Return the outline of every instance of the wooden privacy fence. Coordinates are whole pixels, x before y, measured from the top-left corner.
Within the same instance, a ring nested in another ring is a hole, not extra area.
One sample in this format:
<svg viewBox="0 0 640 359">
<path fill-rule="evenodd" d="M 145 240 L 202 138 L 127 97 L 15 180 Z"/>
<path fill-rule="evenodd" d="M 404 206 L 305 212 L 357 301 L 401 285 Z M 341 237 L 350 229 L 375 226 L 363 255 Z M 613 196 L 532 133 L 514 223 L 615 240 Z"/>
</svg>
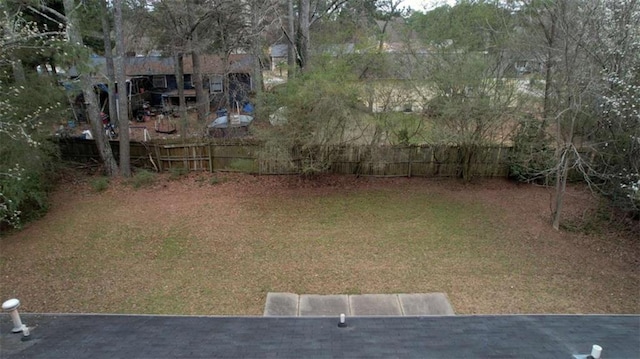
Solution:
<svg viewBox="0 0 640 359">
<path fill-rule="evenodd" d="M 335 173 L 354 174 L 373 176 L 386 176 L 455 177 L 460 175 L 461 168 L 460 161 L 460 148 L 453 146 L 349 146 L 336 149 L 337 153 L 334 157 L 330 170 Z M 508 154 L 509 148 L 503 147 L 479 147 L 477 151 L 470 169 L 471 173 L 476 176 L 487 177 L 506 177 L 508 173 Z"/>
<path fill-rule="evenodd" d="M 187 143 L 131 142 L 131 164 L 138 167 L 154 168 L 160 171 L 170 171 L 174 169 L 186 169 L 190 171 L 233 171 L 260 174 L 296 174 L 317 163 L 329 163 L 323 168 L 327 172 L 341 174 L 357 174 L 367 176 L 394 176 L 455 177 L 460 175 L 462 154 L 460 148 L 455 146 L 335 146 L 312 148 L 298 148 L 288 149 L 256 143 L 217 143 L 213 142 Z M 504 177 L 508 175 L 508 155 L 511 148 L 494 146 L 490 147 L 478 147 L 475 151 L 469 169 L 472 175 L 483 177 Z M 63 160 L 82 161 L 101 161 L 94 140 L 72 139 L 65 139 L 58 142 Z M 112 140 L 111 145 L 114 154 L 118 159 L 119 143 Z"/>
</svg>

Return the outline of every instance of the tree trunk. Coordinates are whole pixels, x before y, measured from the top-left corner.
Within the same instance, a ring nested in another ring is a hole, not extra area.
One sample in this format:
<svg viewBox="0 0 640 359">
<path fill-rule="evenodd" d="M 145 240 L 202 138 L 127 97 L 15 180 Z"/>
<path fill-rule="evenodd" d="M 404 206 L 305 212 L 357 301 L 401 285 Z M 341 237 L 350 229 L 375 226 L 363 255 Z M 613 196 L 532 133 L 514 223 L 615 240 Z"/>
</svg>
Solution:
<svg viewBox="0 0 640 359">
<path fill-rule="evenodd" d="M 260 95 L 264 88 L 264 83 L 262 73 L 262 68 L 261 53 L 259 45 L 254 45 L 255 47 L 253 53 L 253 77 L 251 81 L 252 82 L 252 86 L 251 90 L 255 92 L 256 97 Z"/>
<path fill-rule="evenodd" d="M 551 95 L 553 75 L 552 73 L 553 69 L 553 63 L 554 49 L 556 34 L 556 19 L 555 8 L 554 13 L 550 14 L 551 20 L 551 27 L 548 31 L 545 27 L 544 30 L 547 43 L 547 50 L 545 62 L 545 83 L 543 105 L 543 116 L 542 123 L 540 127 L 540 138 L 543 138 L 545 129 L 549 119 L 551 111 Z"/>
<path fill-rule="evenodd" d="M 566 148 L 565 148 L 558 166 L 556 173 L 555 198 L 554 208 L 553 212 L 552 221 L 552 225 L 555 230 L 559 230 L 560 226 L 561 214 L 563 207 L 563 202 L 565 193 L 569 167 L 568 154 Z"/>
<path fill-rule="evenodd" d="M 259 17 L 263 15 L 259 13 L 258 14 L 259 8 L 254 2 L 251 14 L 251 27 L 256 34 L 251 39 L 251 53 L 253 57 L 252 66 L 252 86 L 251 90 L 254 90 L 257 96 L 261 93 L 264 87 L 262 72 L 262 62 L 261 60 L 263 55 L 262 50 L 262 34 L 257 31 L 260 25 Z"/>
<path fill-rule="evenodd" d="M 123 177 L 131 177 L 130 156 L 129 119 L 129 106 L 126 80 L 124 64 L 124 59 L 125 53 L 122 14 L 122 0 L 114 0 L 115 16 L 116 52 L 116 59 L 115 63 L 116 77 L 119 97 L 118 114 L 120 154 L 120 172 Z"/>
<path fill-rule="evenodd" d="M 301 70 L 304 71 L 308 64 L 308 60 L 310 44 L 310 0 L 300 0 L 299 14 L 299 36 L 300 34 L 298 51 L 299 53 L 299 62 Z"/>
<path fill-rule="evenodd" d="M 13 78 L 16 84 L 24 85 L 26 82 L 26 78 L 22 61 L 13 54 L 9 53 L 8 56 L 11 63 Z M 6 26 L 8 27 L 3 27 L 2 31 L 5 31 L 8 39 L 12 39 L 19 38 L 21 35 L 15 34 L 11 26 Z"/>
<path fill-rule="evenodd" d="M 295 51 L 296 44 L 294 40 L 295 36 L 295 16 L 293 4 L 293 0 L 288 0 L 288 30 L 289 35 L 287 37 L 289 41 L 287 55 L 287 61 L 288 67 L 287 72 L 288 78 L 292 78 L 295 76 L 296 64 L 296 49 Z"/>
<path fill-rule="evenodd" d="M 188 123 L 185 94 L 184 89 L 184 77 L 183 54 L 180 52 L 176 52 L 174 55 L 174 70 L 176 78 L 178 95 L 179 99 L 179 114 L 181 118 L 181 133 L 184 139 L 186 138 Z"/>
<path fill-rule="evenodd" d="M 79 75 L 80 81 L 85 102 L 86 113 L 91 123 L 96 142 L 101 158 L 104 163 L 107 176 L 115 176 L 118 172 L 118 166 L 113 156 L 109 142 L 106 140 L 99 112 L 99 107 L 95 92 L 94 87 L 89 74 L 84 73 Z M 68 23 L 67 29 L 68 41 L 72 44 L 82 46 L 83 42 L 78 26 L 78 21 L 74 9 L 75 7 L 74 0 L 64 0 L 63 4 Z"/>
<path fill-rule="evenodd" d="M 552 77 L 553 64 L 552 55 L 552 50 L 553 49 L 549 48 L 545 62 L 545 83 L 543 103 L 543 116 L 542 123 L 540 129 L 541 132 L 544 132 L 550 115 L 550 100 L 552 84 L 551 85 Z"/>
<path fill-rule="evenodd" d="M 24 69 L 24 67 L 21 60 L 17 59 L 15 59 L 11 62 L 12 66 L 13 77 L 16 84 L 20 84 L 22 85 L 26 84 L 26 77 Z"/>
<path fill-rule="evenodd" d="M 195 89 L 196 93 L 197 113 L 197 118 L 199 122 L 205 122 L 209 111 L 209 107 L 208 105 L 209 101 L 208 96 L 205 92 L 203 87 L 203 83 L 201 69 L 200 55 L 198 50 L 193 50 L 192 53 L 193 78 L 192 79 Z M 197 40 L 194 38 L 194 42 Z"/>
<path fill-rule="evenodd" d="M 107 4 L 105 0 L 101 0 L 101 5 L 105 15 L 101 17 L 102 24 L 105 53 L 108 87 L 108 99 L 110 122 L 114 125 L 118 117 L 117 112 L 115 90 L 115 72 L 112 47 L 110 35 L 111 31 L 110 24 L 107 16 L 108 12 Z"/>
<path fill-rule="evenodd" d="M 224 68 L 223 81 L 223 107 L 227 109 L 230 115 L 233 110 L 233 103 L 231 91 L 230 68 L 229 64 L 230 52 L 225 52 L 223 59 L 223 63 L 225 64 Z"/>
</svg>

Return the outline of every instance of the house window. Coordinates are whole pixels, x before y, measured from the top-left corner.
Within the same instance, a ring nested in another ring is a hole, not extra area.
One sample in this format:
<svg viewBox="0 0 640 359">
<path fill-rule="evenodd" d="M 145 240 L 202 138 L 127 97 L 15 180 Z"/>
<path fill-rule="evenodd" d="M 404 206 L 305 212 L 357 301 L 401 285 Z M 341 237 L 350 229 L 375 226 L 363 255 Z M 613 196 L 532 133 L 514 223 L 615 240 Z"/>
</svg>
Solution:
<svg viewBox="0 0 640 359">
<path fill-rule="evenodd" d="M 185 74 L 184 77 L 184 88 L 187 89 L 193 89 L 194 87 L 192 83 L 192 76 L 189 74 Z"/>
<path fill-rule="evenodd" d="M 167 88 L 167 83 L 166 76 L 153 76 L 153 87 L 156 88 Z"/>
<path fill-rule="evenodd" d="M 219 93 L 223 92 L 223 77 L 219 75 L 212 75 L 210 78 L 210 92 L 213 93 Z"/>
</svg>

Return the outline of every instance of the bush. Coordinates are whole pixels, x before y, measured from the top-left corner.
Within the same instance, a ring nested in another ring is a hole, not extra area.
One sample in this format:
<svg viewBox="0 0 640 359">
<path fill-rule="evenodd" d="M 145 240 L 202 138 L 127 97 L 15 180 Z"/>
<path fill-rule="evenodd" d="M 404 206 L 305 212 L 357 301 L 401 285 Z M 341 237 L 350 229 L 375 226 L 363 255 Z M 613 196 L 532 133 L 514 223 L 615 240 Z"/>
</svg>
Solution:
<svg viewBox="0 0 640 359">
<path fill-rule="evenodd" d="M 554 155 L 553 150 L 549 145 L 549 140 L 544 136 L 545 130 L 540 127 L 540 122 L 533 118 L 526 118 L 520 122 L 519 128 L 514 137 L 514 145 L 509 157 L 509 177 L 520 182 L 530 182 L 548 185 L 553 179 L 554 173 L 549 169 L 553 169 Z"/>
<path fill-rule="evenodd" d="M 177 180 L 183 176 L 189 173 L 189 169 L 182 167 L 171 167 L 169 171 L 170 175 L 169 179 L 172 180 Z"/>
<path fill-rule="evenodd" d="M 156 181 L 157 175 L 154 173 L 143 169 L 136 172 L 131 181 L 133 188 L 138 189 L 144 186 L 152 185 Z"/>
<path fill-rule="evenodd" d="M 56 120 L 65 117 L 64 94 L 58 87 L 54 86 L 49 78 L 34 77 L 28 79 L 28 87 L 18 86 L 0 80 L 0 90 L 5 95 L 0 98 L 0 229 L 19 226 L 21 222 L 39 217 L 47 211 L 47 196 L 52 187 L 59 159 L 57 147 L 45 139 L 50 135 L 48 131 Z"/>
<path fill-rule="evenodd" d="M 361 139 L 367 124 L 364 119 L 360 97 L 360 88 L 356 83 L 357 76 L 348 68 L 346 59 L 333 58 L 324 62 L 318 62 L 310 70 L 272 91 L 264 91 L 259 99 L 258 116 L 268 120 L 272 124 L 261 129 L 255 128 L 257 136 L 267 147 L 280 149 L 272 152 L 273 155 L 286 154 L 288 150 L 295 147 L 306 153 L 299 155 L 302 159 L 296 162 L 301 173 L 316 173 L 325 171 L 334 159 L 323 154 L 331 155 L 335 153 L 325 151 L 318 155 L 313 149 L 348 143 Z M 282 161 L 291 162 L 290 155 L 285 155 Z M 265 151 L 260 155 L 265 159 L 270 153 Z M 242 163 L 243 168 L 249 167 Z"/>
<path fill-rule="evenodd" d="M 0 177 L 0 230 L 9 227 L 19 227 L 22 222 L 32 220 L 39 217 L 45 213 L 48 208 L 48 194 L 52 187 L 53 179 L 53 171 L 45 167 L 43 168 L 20 168 L 7 171 L 13 175 Z"/>
<path fill-rule="evenodd" d="M 101 177 L 94 179 L 91 181 L 91 185 L 92 189 L 96 192 L 101 192 L 107 189 L 109 185 L 109 178 L 107 177 Z"/>
</svg>

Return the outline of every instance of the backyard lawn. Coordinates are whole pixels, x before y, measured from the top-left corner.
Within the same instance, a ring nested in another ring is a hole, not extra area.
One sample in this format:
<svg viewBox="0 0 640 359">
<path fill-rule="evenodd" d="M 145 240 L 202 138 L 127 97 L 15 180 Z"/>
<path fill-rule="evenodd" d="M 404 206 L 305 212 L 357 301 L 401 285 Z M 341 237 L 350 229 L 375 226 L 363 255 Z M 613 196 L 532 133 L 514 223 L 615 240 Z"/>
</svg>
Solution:
<svg viewBox="0 0 640 359">
<path fill-rule="evenodd" d="M 54 194 L 50 212 L 42 219 L 0 238 L 0 298 L 19 297 L 24 312 L 148 313 L 214 315 L 261 315 L 267 292 L 291 292 L 301 294 L 332 294 L 446 292 L 457 314 L 496 313 L 640 313 L 640 241 L 603 226 L 586 233 L 567 230 L 555 233 L 548 224 L 551 190 L 538 186 L 518 185 L 502 180 L 487 180 L 467 185 L 454 180 L 416 179 L 380 179 L 331 176 L 309 181 L 296 177 L 202 174 L 171 180 L 167 174 L 139 190 L 119 181 L 100 193 L 91 187 L 96 179 L 84 178 L 63 183 Z M 571 187 L 566 200 L 568 224 L 583 220 L 595 202 L 586 190 Z"/>
</svg>

